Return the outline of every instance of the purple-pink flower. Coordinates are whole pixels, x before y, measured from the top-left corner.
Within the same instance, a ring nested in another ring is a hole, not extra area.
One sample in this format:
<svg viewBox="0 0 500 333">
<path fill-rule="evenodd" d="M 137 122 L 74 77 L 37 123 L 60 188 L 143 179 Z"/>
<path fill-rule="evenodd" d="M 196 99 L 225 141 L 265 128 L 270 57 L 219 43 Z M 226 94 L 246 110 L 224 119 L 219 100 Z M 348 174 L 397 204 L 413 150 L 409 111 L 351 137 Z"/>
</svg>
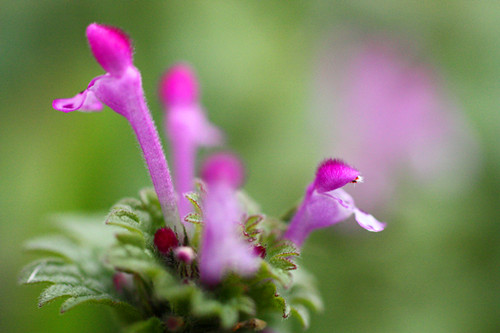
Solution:
<svg viewBox="0 0 500 333">
<path fill-rule="evenodd" d="M 220 282 L 226 273 L 233 272 L 243 276 L 249 276 L 257 270 L 261 259 L 251 244 L 244 240 L 239 224 L 243 215 L 240 205 L 236 196 L 236 191 L 243 181 L 243 167 L 238 159 L 232 155 L 224 153 L 220 153 L 210 156 L 202 167 L 202 178 L 207 183 L 208 189 L 203 205 L 203 213 L 204 227 L 202 237 L 199 265 L 201 279 L 205 283 L 211 285 Z"/>
<path fill-rule="evenodd" d="M 181 243 L 184 237 L 184 230 L 179 218 L 176 198 L 167 162 L 165 158 L 158 134 L 145 101 L 140 73 L 134 65 L 132 56 L 133 52 L 131 41 L 126 34 L 117 28 L 93 23 L 88 26 L 86 32 L 90 47 L 95 58 L 107 73 L 93 79 L 85 90 L 72 98 L 54 100 L 53 105 L 54 109 L 65 112 L 80 111 L 97 111 L 102 109 L 103 104 L 125 117 L 131 125 L 141 146 L 150 174 L 168 226 L 172 228 L 178 236 Z"/>
<path fill-rule="evenodd" d="M 167 135 L 170 139 L 173 159 L 174 182 L 178 195 L 178 204 L 181 218 L 190 212 L 191 204 L 183 195 L 194 190 L 195 160 L 198 146 L 209 146 L 218 144 L 222 142 L 222 135 L 219 130 L 208 121 L 199 101 L 199 85 L 193 69 L 186 64 L 177 64 L 167 71 L 160 82 L 159 93 L 166 110 L 165 127 Z M 185 227 L 190 234 L 193 230 L 192 225 L 186 222 Z"/>
<path fill-rule="evenodd" d="M 346 219 L 354 214 L 355 218 L 359 225 L 367 230 L 375 232 L 382 231 L 385 227 L 385 223 L 377 221 L 372 215 L 368 214 L 357 208 L 351 196 L 341 188 L 349 183 L 355 183 L 361 181 L 359 172 L 342 161 L 335 159 L 329 159 L 321 163 L 317 171 L 315 179 L 307 188 L 305 196 L 296 213 L 292 219 L 284 238 L 289 239 L 297 245 L 301 246 L 310 233 L 316 229 L 323 228 L 330 226 Z"/>
<path fill-rule="evenodd" d="M 470 131 L 460 117 L 460 110 L 447 93 L 437 70 L 418 57 L 414 48 L 387 37 L 369 36 L 369 41 L 361 41 L 352 34 L 348 34 L 345 41 L 339 40 L 331 43 L 331 49 L 324 53 L 319 63 L 315 101 L 318 105 L 318 133 L 328 133 L 328 137 L 321 137 L 321 141 L 325 144 L 324 153 L 335 151 L 361 168 L 367 181 L 365 186 L 352 190 L 357 200 L 370 209 L 388 207 L 389 197 L 392 204 L 397 202 L 395 193 L 409 183 L 417 183 L 433 190 L 444 189 L 448 195 L 462 188 L 464 183 L 473 179 L 479 161 L 478 150 Z"/>
</svg>

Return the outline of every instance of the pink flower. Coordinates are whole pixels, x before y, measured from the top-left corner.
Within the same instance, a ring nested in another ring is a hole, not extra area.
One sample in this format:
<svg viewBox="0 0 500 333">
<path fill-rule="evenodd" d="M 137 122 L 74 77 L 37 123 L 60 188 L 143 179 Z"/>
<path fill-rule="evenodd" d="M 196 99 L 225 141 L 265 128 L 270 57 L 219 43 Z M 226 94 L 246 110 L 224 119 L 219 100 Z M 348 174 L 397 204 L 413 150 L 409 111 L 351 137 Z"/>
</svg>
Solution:
<svg viewBox="0 0 500 333">
<path fill-rule="evenodd" d="M 380 222 L 370 215 L 357 208 L 351 196 L 341 188 L 345 185 L 351 182 L 359 182 L 361 179 L 357 170 L 339 160 L 329 159 L 321 163 L 317 171 L 315 180 L 308 187 L 304 198 L 295 215 L 292 219 L 284 238 L 291 240 L 297 245 L 301 246 L 310 233 L 316 229 L 323 228 L 330 226 L 346 219 L 354 214 L 355 218 L 359 225 L 367 230 L 375 232 L 382 231 L 385 227 L 385 223 Z"/>
<path fill-rule="evenodd" d="M 254 273 L 258 268 L 260 257 L 252 245 L 244 240 L 239 225 L 243 213 L 236 196 L 236 189 L 243 181 L 243 168 L 240 161 L 235 157 L 229 154 L 219 153 L 210 157 L 205 163 L 202 170 L 202 178 L 207 182 L 208 192 L 204 201 L 204 227 L 201 246 L 199 266 L 201 279 L 205 283 L 211 285 L 219 283 L 225 274 L 231 271 L 243 276 L 248 276 Z"/>
<path fill-rule="evenodd" d="M 447 94 L 436 70 L 419 59 L 412 48 L 404 48 L 401 44 L 387 38 L 370 38 L 369 42 L 352 43 L 353 35 L 348 35 L 349 43 L 341 40 L 335 42 L 320 63 L 318 74 L 317 96 L 316 100 L 322 113 L 318 118 L 324 128 L 315 130 L 320 133 L 330 133 L 328 138 L 321 138 L 323 142 L 328 142 L 325 152 L 334 150 L 363 169 L 367 185 L 353 190 L 357 200 L 370 209 L 377 207 L 390 207 L 386 202 L 396 203 L 397 193 L 406 184 L 417 183 L 437 192 L 442 189 L 449 195 L 454 192 L 459 192 L 464 183 L 472 179 L 479 161 L 478 149 L 465 123 L 460 117 L 460 111 Z"/>
<path fill-rule="evenodd" d="M 193 191 L 195 164 L 196 154 L 198 146 L 209 146 L 218 144 L 223 140 L 220 131 L 207 120 L 204 111 L 199 102 L 199 86 L 194 72 L 191 67 L 186 64 L 177 64 L 167 71 L 162 78 L 159 89 L 159 93 L 166 110 L 165 125 L 166 132 L 171 142 L 171 148 L 173 153 L 174 179 L 178 195 L 178 204 L 181 217 L 189 213 L 191 208 L 189 201 L 184 197 L 184 193 Z M 192 232 L 192 225 L 186 222 L 185 226 L 188 232 Z"/>
<path fill-rule="evenodd" d="M 80 111 L 96 111 L 101 110 L 104 104 L 127 119 L 133 128 L 141 147 L 159 200 L 167 223 L 175 232 L 182 242 L 184 235 L 184 231 L 178 215 L 176 198 L 169 170 L 157 132 L 145 101 L 140 73 L 133 63 L 132 56 L 133 52 L 131 42 L 125 33 L 117 28 L 93 23 L 88 26 L 86 32 L 90 47 L 95 58 L 107 73 L 93 79 L 85 90 L 72 98 L 54 100 L 53 105 L 54 109 L 65 112 Z"/>
</svg>

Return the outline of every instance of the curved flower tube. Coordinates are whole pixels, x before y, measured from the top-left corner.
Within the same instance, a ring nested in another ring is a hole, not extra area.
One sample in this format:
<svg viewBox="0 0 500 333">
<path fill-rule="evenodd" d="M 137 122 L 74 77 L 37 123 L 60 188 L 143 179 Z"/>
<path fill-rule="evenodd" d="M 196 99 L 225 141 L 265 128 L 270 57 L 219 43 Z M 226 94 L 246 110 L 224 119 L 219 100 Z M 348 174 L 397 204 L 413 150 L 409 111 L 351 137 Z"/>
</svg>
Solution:
<svg viewBox="0 0 500 333">
<path fill-rule="evenodd" d="M 205 113 L 199 102 L 199 85 L 193 69 L 188 64 L 177 64 L 167 71 L 160 82 L 159 93 L 165 108 L 165 129 L 171 143 L 173 157 L 174 181 L 178 196 L 178 205 L 181 218 L 189 213 L 191 208 L 189 201 L 184 197 L 185 193 L 193 191 L 196 153 L 198 146 L 209 146 L 216 145 L 222 142 L 222 133 L 207 120 Z M 188 233 L 193 233 L 193 225 L 185 221 L 184 225 Z"/>
<path fill-rule="evenodd" d="M 304 199 L 291 221 L 288 229 L 283 238 L 291 240 L 297 245 L 301 246 L 310 233 L 316 229 L 323 228 L 330 226 L 346 219 L 354 214 L 356 220 L 360 226 L 369 231 L 377 232 L 382 231 L 385 227 L 385 223 L 377 221 L 372 215 L 368 214 L 357 208 L 351 196 L 340 188 L 349 183 L 355 183 L 363 181 L 358 171 L 341 161 L 334 159 L 328 159 L 321 164 L 318 168 L 314 182 L 308 186 Z"/>
<path fill-rule="evenodd" d="M 94 57 L 107 73 L 93 79 L 89 84 L 86 90 L 69 99 L 56 99 L 53 103 L 53 108 L 62 112 L 82 111 L 87 112 L 101 110 L 104 104 L 127 119 L 132 126 L 143 152 L 146 163 L 166 221 L 167 225 L 173 229 L 182 243 L 184 236 L 184 229 L 178 214 L 176 198 L 167 162 L 160 141 L 159 137 L 144 97 L 140 72 L 133 64 L 131 41 L 125 33 L 116 28 L 94 23 L 87 27 L 86 34 Z"/>
<path fill-rule="evenodd" d="M 243 183 L 243 168 L 239 160 L 231 154 L 219 153 L 210 157 L 205 163 L 202 170 L 202 176 L 208 187 L 208 192 L 204 201 L 204 227 L 201 246 L 199 266 L 201 279 L 205 284 L 214 285 L 221 281 L 224 275 L 229 271 L 234 272 L 242 276 L 248 276 L 254 273 L 258 268 L 260 257 L 251 244 L 247 243 L 242 237 L 238 224 L 242 216 L 242 211 L 236 196 L 236 189 Z"/>
</svg>

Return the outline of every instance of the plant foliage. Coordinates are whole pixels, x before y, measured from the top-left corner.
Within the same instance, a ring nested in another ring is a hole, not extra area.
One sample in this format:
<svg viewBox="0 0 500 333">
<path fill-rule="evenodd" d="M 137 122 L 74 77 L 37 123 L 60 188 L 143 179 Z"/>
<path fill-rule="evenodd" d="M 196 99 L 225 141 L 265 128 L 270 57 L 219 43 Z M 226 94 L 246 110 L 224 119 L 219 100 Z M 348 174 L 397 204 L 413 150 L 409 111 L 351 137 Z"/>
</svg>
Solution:
<svg viewBox="0 0 500 333">
<path fill-rule="evenodd" d="M 244 217 L 241 223 L 241 232 L 248 241 L 263 249 L 261 265 L 257 273 L 248 279 L 229 273 L 218 286 L 204 286 L 200 281 L 196 259 L 190 264 L 177 260 L 172 252 L 161 254 L 154 245 L 154 233 L 165 225 L 157 197 L 152 189 L 141 190 L 138 198 L 126 198 L 114 205 L 106 217 L 85 217 L 74 215 L 57 215 L 60 234 L 32 240 L 26 244 L 26 249 L 40 254 L 43 258 L 29 264 L 22 270 L 19 279 L 24 284 L 45 283 L 49 285 L 42 291 L 38 303 L 40 307 L 58 299 L 63 300 L 59 311 L 65 312 L 83 303 L 95 303 L 109 306 L 119 312 L 124 321 L 124 332 L 205 332 L 258 331 L 282 322 L 284 318 L 295 317 L 303 327 L 308 327 L 310 312 L 321 310 L 322 304 L 311 278 L 303 269 L 299 270 L 296 261 L 300 251 L 291 243 L 279 239 L 280 231 L 285 228 L 285 222 L 257 213 Z M 200 184 L 197 191 L 187 195 L 193 206 L 193 212 L 187 215 L 185 220 L 194 223 L 198 234 L 203 225 L 203 189 Z M 240 196 L 244 205 L 252 202 L 243 192 Z M 196 236 L 190 244 L 196 253 L 198 246 Z"/>
</svg>

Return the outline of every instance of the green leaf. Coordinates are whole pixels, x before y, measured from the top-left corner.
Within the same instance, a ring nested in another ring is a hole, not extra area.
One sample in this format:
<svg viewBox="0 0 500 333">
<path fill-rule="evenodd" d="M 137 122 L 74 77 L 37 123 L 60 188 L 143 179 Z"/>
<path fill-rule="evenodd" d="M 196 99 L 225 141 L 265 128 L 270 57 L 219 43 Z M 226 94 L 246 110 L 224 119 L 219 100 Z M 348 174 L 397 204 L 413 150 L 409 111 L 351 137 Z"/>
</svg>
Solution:
<svg viewBox="0 0 500 333">
<path fill-rule="evenodd" d="M 300 304 L 305 306 L 311 310 L 318 312 L 323 310 L 323 303 L 317 291 L 314 292 L 302 290 L 304 291 L 293 292 L 291 302 L 295 306 L 296 304 Z"/>
<path fill-rule="evenodd" d="M 195 316 L 202 317 L 218 317 L 220 321 L 222 327 L 227 329 L 231 327 L 237 323 L 238 319 L 238 311 L 231 305 L 226 304 L 222 303 L 217 300 L 210 298 L 206 297 L 204 293 L 199 290 L 193 294 L 192 301 L 192 312 Z"/>
<path fill-rule="evenodd" d="M 56 214 L 51 216 L 51 220 L 54 220 L 57 225 L 69 239 L 88 248 L 90 247 L 99 248 L 105 248 L 111 245 L 114 242 L 113 235 L 115 228 L 104 225 L 106 214 L 97 214 L 85 215 L 73 213 L 66 213 L 64 214 Z"/>
<path fill-rule="evenodd" d="M 146 241 L 143 234 L 135 233 L 117 233 L 115 236 L 120 243 L 132 245 L 142 249 L 145 249 L 146 245 Z"/>
<path fill-rule="evenodd" d="M 42 237 L 32 240 L 28 241 L 25 246 L 25 249 L 29 251 L 40 252 L 38 253 L 54 255 L 65 259 L 69 261 L 78 261 L 81 257 L 81 253 L 79 252 L 75 243 L 67 238 L 63 236 L 55 235 L 57 236 L 50 236 Z"/>
<path fill-rule="evenodd" d="M 127 229 L 128 231 L 135 232 L 142 235 L 143 234 L 140 217 L 133 211 L 129 209 L 131 208 L 126 206 L 116 207 L 111 210 L 111 211 L 106 219 L 105 223 L 109 225 L 113 225 L 121 227 Z"/>
<path fill-rule="evenodd" d="M 185 198 L 190 201 L 194 209 L 196 214 L 201 215 L 202 215 L 202 210 L 201 199 L 200 195 L 196 192 L 189 192 L 184 194 Z"/>
<path fill-rule="evenodd" d="M 139 316 L 138 310 L 133 307 L 127 303 L 118 300 L 107 294 L 98 294 L 100 295 L 95 295 L 81 296 L 71 297 L 64 301 L 60 308 L 61 313 L 66 312 L 81 304 L 98 304 L 110 306 L 118 310 L 123 311 L 132 316 Z"/>
<path fill-rule="evenodd" d="M 250 215 L 246 220 L 244 224 L 244 235 L 250 239 L 250 241 L 255 241 L 259 235 L 264 231 L 258 227 L 264 219 L 264 215 Z"/>
<path fill-rule="evenodd" d="M 184 217 L 184 221 L 195 224 L 203 224 L 203 220 L 201 215 L 196 213 L 189 213 Z"/>
<path fill-rule="evenodd" d="M 318 312 L 323 310 L 323 303 L 316 287 L 315 286 L 316 284 L 313 276 L 305 271 L 304 269 L 293 271 L 292 275 L 294 280 L 294 284 L 289 292 L 292 305 L 300 304 L 307 307 L 312 311 Z"/>
<path fill-rule="evenodd" d="M 163 333 L 165 330 L 163 324 L 159 318 L 155 317 L 154 317 L 149 318 L 149 319 L 137 322 L 129 326 L 124 329 L 124 333 Z"/>
<path fill-rule="evenodd" d="M 117 269 L 129 273 L 136 273 L 142 276 L 153 276 L 163 269 L 155 260 L 152 254 L 148 251 L 129 244 L 121 244 L 113 247 L 109 252 L 108 257 L 109 263 Z"/>
<path fill-rule="evenodd" d="M 297 265 L 290 259 L 287 257 L 274 257 L 269 260 L 269 262 L 276 268 L 278 268 L 284 270 L 293 270 L 297 269 Z"/>
<path fill-rule="evenodd" d="M 288 241 L 280 241 L 267 248 L 267 253 L 266 258 L 273 267 L 284 270 L 296 270 L 297 266 L 293 261 L 294 257 L 300 255 L 298 248 L 292 243 Z"/>
<path fill-rule="evenodd" d="M 238 311 L 237 309 L 230 305 L 223 305 L 218 313 L 219 317 L 221 321 L 221 326 L 226 329 L 230 328 L 235 325 L 238 321 L 239 316 Z"/>
<path fill-rule="evenodd" d="M 290 308 L 284 296 L 281 295 L 280 288 L 278 288 L 277 284 L 282 285 L 282 279 L 274 272 L 272 267 L 268 263 L 263 262 L 258 272 L 252 280 L 248 294 L 255 301 L 259 313 L 265 313 L 272 311 L 281 312 L 284 318 L 289 316 Z"/>
<path fill-rule="evenodd" d="M 303 328 L 306 329 L 309 327 L 310 323 L 310 315 L 308 310 L 303 306 L 299 304 L 298 305 L 292 306 L 291 309 L 291 313 L 293 317 L 297 319 Z"/>
<path fill-rule="evenodd" d="M 256 305 L 254 300 L 250 297 L 242 295 L 236 298 L 235 297 L 235 302 L 234 307 L 242 313 L 246 314 L 247 315 L 252 316 L 256 314 Z"/>
<path fill-rule="evenodd" d="M 19 279 L 19 283 L 29 284 L 46 282 L 73 285 L 80 284 L 82 281 L 82 274 L 76 266 L 65 262 L 64 261 L 48 259 L 31 263 L 22 270 Z"/>
<path fill-rule="evenodd" d="M 156 295 L 160 299 L 162 299 L 171 302 L 176 302 L 183 301 L 189 303 L 191 298 L 194 294 L 196 290 L 196 286 L 189 284 L 179 284 L 178 279 L 174 277 L 164 270 L 161 270 L 153 279 Z"/>
<path fill-rule="evenodd" d="M 267 257 L 271 258 L 276 257 L 286 257 L 299 256 L 300 254 L 299 250 L 298 249 L 292 242 L 286 240 L 282 240 L 273 244 L 267 248 Z"/>
<path fill-rule="evenodd" d="M 61 297 L 70 296 L 74 297 L 83 296 L 95 295 L 98 293 L 93 290 L 83 286 L 76 286 L 61 284 L 54 284 L 45 289 L 41 294 L 39 298 L 39 302 L 38 306 L 41 307 L 54 300 Z"/>
</svg>

